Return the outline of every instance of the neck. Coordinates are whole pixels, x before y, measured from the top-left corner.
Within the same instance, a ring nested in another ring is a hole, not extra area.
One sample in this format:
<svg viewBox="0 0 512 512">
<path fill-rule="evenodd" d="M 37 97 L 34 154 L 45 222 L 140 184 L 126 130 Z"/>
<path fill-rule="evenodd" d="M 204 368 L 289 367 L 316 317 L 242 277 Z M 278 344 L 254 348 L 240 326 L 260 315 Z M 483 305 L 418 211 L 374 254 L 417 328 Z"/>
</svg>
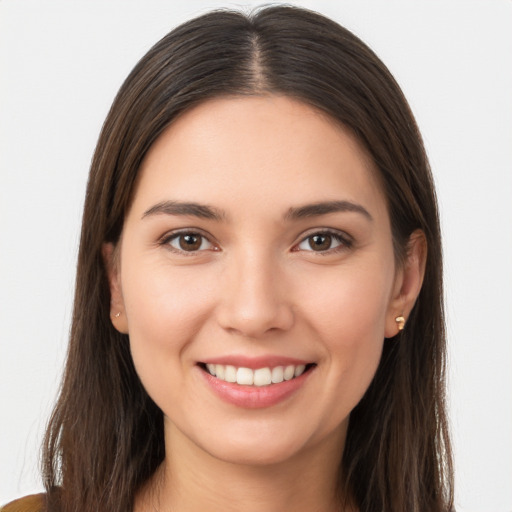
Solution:
<svg viewBox="0 0 512 512">
<path fill-rule="evenodd" d="M 346 429 L 334 433 L 319 445 L 294 455 L 291 459 L 270 464 L 240 464 L 222 460 L 207 453 L 183 435 L 172 425 L 166 427 L 166 451 L 168 455 L 157 472 L 137 499 L 135 511 L 155 510 L 159 512 L 191 512 L 207 510 L 229 512 L 281 512 L 288 509 L 297 512 L 338 512 L 343 510 L 337 488 L 339 465 L 346 435 Z"/>
</svg>

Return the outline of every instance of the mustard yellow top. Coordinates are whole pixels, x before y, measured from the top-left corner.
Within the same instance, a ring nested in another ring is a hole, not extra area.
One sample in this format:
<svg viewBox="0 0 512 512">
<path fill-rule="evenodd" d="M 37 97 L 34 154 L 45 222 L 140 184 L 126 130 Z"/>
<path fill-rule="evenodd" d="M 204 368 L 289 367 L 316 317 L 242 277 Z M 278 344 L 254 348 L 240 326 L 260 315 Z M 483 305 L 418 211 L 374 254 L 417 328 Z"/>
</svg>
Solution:
<svg viewBox="0 0 512 512">
<path fill-rule="evenodd" d="M 0 512 L 42 512 L 44 508 L 45 501 L 44 494 L 35 494 L 33 495 L 25 496 L 1 507 L 0 508 Z"/>
</svg>

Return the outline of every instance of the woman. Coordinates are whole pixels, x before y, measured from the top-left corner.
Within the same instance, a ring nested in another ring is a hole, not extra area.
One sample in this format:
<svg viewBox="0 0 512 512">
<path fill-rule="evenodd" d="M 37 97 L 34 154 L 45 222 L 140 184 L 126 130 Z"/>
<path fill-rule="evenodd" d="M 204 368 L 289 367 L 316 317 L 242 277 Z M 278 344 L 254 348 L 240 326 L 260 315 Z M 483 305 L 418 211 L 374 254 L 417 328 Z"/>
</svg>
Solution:
<svg viewBox="0 0 512 512">
<path fill-rule="evenodd" d="M 452 503 L 452 472 L 444 397 L 444 339 L 439 225 L 433 184 L 418 129 L 400 89 L 379 59 L 351 33 L 318 14 L 291 7 L 270 7 L 248 16 L 231 12 L 213 12 L 182 25 L 156 44 L 133 70 L 119 92 L 104 125 L 92 163 L 83 220 L 72 331 L 62 390 L 47 431 L 43 461 L 47 495 L 30 509 L 51 511 L 240 510 L 448 511 Z M 5 507 L 7 511 L 32 506 L 27 501 Z"/>
</svg>

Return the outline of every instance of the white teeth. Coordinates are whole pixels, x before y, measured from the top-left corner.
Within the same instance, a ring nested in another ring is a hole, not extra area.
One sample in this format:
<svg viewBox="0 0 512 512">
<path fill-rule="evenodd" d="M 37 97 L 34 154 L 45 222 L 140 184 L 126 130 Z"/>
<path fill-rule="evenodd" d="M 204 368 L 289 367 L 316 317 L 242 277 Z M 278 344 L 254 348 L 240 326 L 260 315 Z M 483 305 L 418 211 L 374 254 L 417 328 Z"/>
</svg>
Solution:
<svg viewBox="0 0 512 512">
<path fill-rule="evenodd" d="M 297 365 L 294 372 L 294 376 L 297 377 L 301 375 L 305 370 L 305 365 Z"/>
<path fill-rule="evenodd" d="M 272 369 L 271 377 L 272 383 L 279 383 L 283 382 L 284 378 L 284 370 L 282 366 L 279 366 Z"/>
<path fill-rule="evenodd" d="M 237 381 L 237 370 L 234 366 L 228 365 L 225 368 L 225 372 L 224 379 L 226 382 L 230 382 L 233 383 Z"/>
<path fill-rule="evenodd" d="M 278 366 L 273 368 L 265 367 L 254 370 L 249 368 L 218 364 L 206 364 L 206 368 L 211 375 L 216 377 L 221 380 L 232 383 L 236 383 L 240 385 L 256 386 L 261 387 L 279 383 L 290 380 L 303 374 L 306 367 L 305 365 L 296 365 Z"/>
<path fill-rule="evenodd" d="M 223 365 L 217 364 L 215 368 L 215 370 L 217 378 L 222 379 L 220 380 L 225 380 L 225 366 Z"/>
<path fill-rule="evenodd" d="M 254 371 L 248 368 L 240 367 L 242 368 L 238 368 L 236 376 L 236 382 L 240 385 L 253 385 L 254 379 Z"/>
<path fill-rule="evenodd" d="M 254 371 L 254 385 L 259 386 L 265 386 L 270 385 L 272 381 L 271 378 L 271 372 L 270 368 L 262 368 Z"/>
<path fill-rule="evenodd" d="M 295 366 L 291 365 L 287 366 L 286 366 L 284 370 L 284 380 L 289 381 L 287 380 L 291 380 L 294 376 L 295 370 Z"/>
</svg>

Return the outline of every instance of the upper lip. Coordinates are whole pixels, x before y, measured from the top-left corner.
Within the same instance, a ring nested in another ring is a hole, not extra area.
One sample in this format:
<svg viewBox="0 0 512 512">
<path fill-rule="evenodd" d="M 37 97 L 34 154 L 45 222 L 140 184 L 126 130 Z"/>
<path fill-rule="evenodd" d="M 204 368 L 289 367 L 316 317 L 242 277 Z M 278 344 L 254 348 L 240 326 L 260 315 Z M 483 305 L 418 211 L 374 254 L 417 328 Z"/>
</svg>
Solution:
<svg viewBox="0 0 512 512">
<path fill-rule="evenodd" d="M 271 368 L 279 366 L 297 365 L 305 365 L 313 363 L 313 361 L 278 355 L 271 355 L 255 357 L 251 357 L 240 355 L 226 355 L 224 356 L 214 357 L 205 359 L 200 363 L 209 364 L 217 364 L 254 369 L 269 367 Z"/>
</svg>

